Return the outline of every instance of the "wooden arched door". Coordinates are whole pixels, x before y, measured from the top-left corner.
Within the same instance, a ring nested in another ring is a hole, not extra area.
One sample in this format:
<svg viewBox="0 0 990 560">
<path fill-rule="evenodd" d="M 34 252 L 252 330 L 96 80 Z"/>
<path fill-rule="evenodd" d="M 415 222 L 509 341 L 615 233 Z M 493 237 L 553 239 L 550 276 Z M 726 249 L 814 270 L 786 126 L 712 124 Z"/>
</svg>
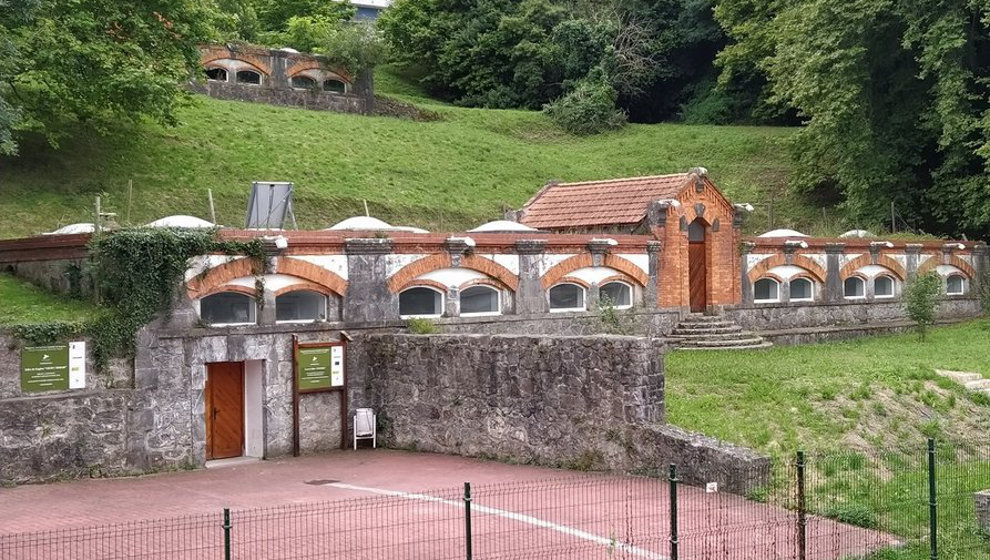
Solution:
<svg viewBox="0 0 990 560">
<path fill-rule="evenodd" d="M 703 312 L 707 307 L 707 301 L 708 271 L 706 237 L 707 223 L 701 218 L 697 218 L 689 225 L 688 230 L 689 251 L 688 252 L 690 308 L 692 312 Z"/>
</svg>

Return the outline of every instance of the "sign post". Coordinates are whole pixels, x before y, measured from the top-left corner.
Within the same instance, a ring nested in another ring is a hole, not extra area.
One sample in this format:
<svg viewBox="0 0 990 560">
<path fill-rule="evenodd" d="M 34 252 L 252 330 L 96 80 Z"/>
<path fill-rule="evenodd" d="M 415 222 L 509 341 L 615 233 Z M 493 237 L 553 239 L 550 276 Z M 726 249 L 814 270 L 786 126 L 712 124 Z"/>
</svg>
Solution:
<svg viewBox="0 0 990 560">
<path fill-rule="evenodd" d="M 347 404 L 345 362 L 345 342 L 315 343 L 299 343 L 295 336 L 293 340 L 294 352 L 293 397 L 293 456 L 299 456 L 299 401 L 302 394 L 325 392 L 341 392 L 341 448 L 346 447 L 347 415 Z"/>
</svg>

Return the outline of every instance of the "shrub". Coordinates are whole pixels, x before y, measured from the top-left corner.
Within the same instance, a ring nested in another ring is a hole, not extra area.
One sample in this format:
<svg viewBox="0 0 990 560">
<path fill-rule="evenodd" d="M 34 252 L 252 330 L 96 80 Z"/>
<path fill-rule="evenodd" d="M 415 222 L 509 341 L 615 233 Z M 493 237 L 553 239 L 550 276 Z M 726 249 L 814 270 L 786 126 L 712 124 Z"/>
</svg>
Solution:
<svg viewBox="0 0 990 560">
<path fill-rule="evenodd" d="M 439 326 L 431 320 L 424 318 L 412 318 L 407 321 L 407 329 L 411 334 L 424 335 L 436 334 L 440 332 Z"/>
<path fill-rule="evenodd" d="M 925 340 L 928 328 L 935 323 L 937 301 L 941 292 L 941 279 L 936 272 L 931 271 L 916 277 L 904 290 L 904 304 L 907 315 L 916 325 L 916 330 L 921 340 Z"/>
<path fill-rule="evenodd" d="M 571 92 L 544 106 L 544 113 L 556 124 L 572 134 L 585 135 L 595 134 L 621 128 L 626 122 L 627 118 L 625 113 L 616 108 L 616 90 L 602 78 L 581 80 Z"/>
</svg>

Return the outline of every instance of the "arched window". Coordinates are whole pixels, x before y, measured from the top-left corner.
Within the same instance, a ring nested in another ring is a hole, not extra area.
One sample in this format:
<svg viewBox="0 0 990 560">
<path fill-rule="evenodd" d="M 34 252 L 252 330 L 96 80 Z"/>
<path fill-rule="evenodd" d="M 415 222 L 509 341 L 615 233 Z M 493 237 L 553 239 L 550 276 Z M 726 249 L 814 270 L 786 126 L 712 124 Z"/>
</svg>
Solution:
<svg viewBox="0 0 990 560">
<path fill-rule="evenodd" d="M 814 287 L 812 281 L 806 278 L 792 278 L 789 283 L 790 291 L 790 301 L 813 301 L 814 297 Z"/>
<path fill-rule="evenodd" d="M 405 317 L 437 317 L 443 314 L 443 294 L 436 290 L 424 287 L 414 287 L 401 292 L 399 296 L 399 306 L 400 316 Z"/>
<path fill-rule="evenodd" d="M 882 275 L 874 278 L 874 296 L 878 298 L 889 298 L 894 297 L 894 279 L 891 277 L 886 275 Z"/>
<path fill-rule="evenodd" d="M 631 286 L 623 282 L 616 281 L 607 283 L 599 287 L 600 300 L 604 301 L 607 297 L 608 302 L 616 308 L 627 308 L 632 306 L 632 290 Z"/>
<path fill-rule="evenodd" d="M 346 84 L 342 81 L 334 79 L 328 79 L 323 82 L 323 87 L 324 91 L 335 93 L 344 94 L 346 91 Z"/>
<path fill-rule="evenodd" d="M 276 322 L 308 322 L 321 321 L 327 319 L 327 297 L 320 293 L 308 290 L 299 290 L 282 294 L 276 297 Z"/>
<path fill-rule="evenodd" d="M 585 292 L 584 288 L 578 285 L 569 283 L 563 283 L 552 287 L 549 291 L 549 300 L 551 312 L 558 311 L 581 311 L 585 310 Z"/>
<path fill-rule="evenodd" d="M 865 283 L 862 278 L 855 276 L 849 276 L 844 282 L 844 297 L 848 299 L 856 299 L 865 297 Z"/>
<path fill-rule="evenodd" d="M 293 88 L 302 89 L 314 89 L 318 86 L 316 80 L 310 77 L 306 76 L 296 76 L 291 79 L 291 84 Z"/>
<path fill-rule="evenodd" d="M 958 274 L 952 274 L 947 277 L 946 282 L 946 291 L 947 295 L 963 295 L 965 292 L 965 278 Z"/>
<path fill-rule="evenodd" d="M 460 315 L 464 316 L 483 315 L 492 315 L 500 313 L 500 299 L 498 290 L 488 286 L 476 285 L 465 289 L 460 294 Z"/>
<path fill-rule="evenodd" d="M 256 303 L 254 298 L 248 295 L 236 292 L 221 292 L 200 299 L 200 315 L 204 322 L 213 325 L 233 325 L 256 324 Z"/>
<path fill-rule="evenodd" d="M 208 80 L 215 81 L 228 82 L 228 73 L 226 69 L 218 67 L 208 68 L 205 72 Z"/>
<path fill-rule="evenodd" d="M 770 278 L 761 278 L 754 283 L 754 302 L 774 302 L 779 301 L 779 286 L 778 282 Z"/>
<path fill-rule="evenodd" d="M 236 73 L 236 79 L 237 83 L 253 85 L 260 85 L 262 79 L 260 73 L 249 70 L 241 70 Z"/>
</svg>

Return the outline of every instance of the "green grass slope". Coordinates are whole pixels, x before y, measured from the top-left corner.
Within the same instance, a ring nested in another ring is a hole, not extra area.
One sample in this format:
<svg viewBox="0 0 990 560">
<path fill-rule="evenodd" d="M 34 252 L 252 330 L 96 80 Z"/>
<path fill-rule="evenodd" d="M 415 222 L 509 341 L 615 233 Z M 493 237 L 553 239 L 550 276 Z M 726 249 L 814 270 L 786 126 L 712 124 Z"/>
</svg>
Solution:
<svg viewBox="0 0 990 560">
<path fill-rule="evenodd" d="M 979 372 L 990 379 L 990 357 L 985 348 L 990 331 L 990 320 L 984 319 L 932 330 L 926 342 L 919 342 L 914 333 L 861 339 L 849 342 L 773 348 L 767 351 L 710 353 L 674 352 L 667 355 L 667 420 L 685 428 L 772 453 L 791 453 L 800 448 L 812 450 L 837 449 L 875 450 L 923 445 L 926 436 L 963 442 L 975 438 L 986 439 L 990 433 L 990 398 L 935 375 L 933 369 Z"/>
<path fill-rule="evenodd" d="M 500 216 L 505 209 L 519 207 L 546 182 L 553 179 L 569 181 L 679 172 L 700 165 L 708 168 L 717 184 L 736 202 L 760 202 L 772 195 L 778 200 L 777 215 L 799 222 L 813 213 L 784 197 L 788 164 L 781 143 L 789 134 L 787 129 L 673 125 L 633 125 L 614 133 L 586 138 L 573 137 L 556 129 L 540 112 L 456 108 L 429 101 L 399 77 L 381 72 L 378 88 L 442 114 L 443 120 L 427 122 L 331 113 L 216 100 L 199 96 L 178 114 L 182 124 L 172 129 L 150 124 L 122 128 L 109 135 L 78 134 L 55 151 L 40 141 L 25 141 L 20 158 L 0 159 L 0 214 L 5 218 L 0 237 L 17 237 L 51 230 L 68 223 L 91 220 L 94 197 L 102 193 L 104 209 L 118 213 L 118 221 L 139 224 L 170 214 L 190 214 L 209 219 L 207 189 L 212 189 L 220 224 L 242 226 L 251 180 L 286 180 L 296 184 L 295 206 L 300 228 L 324 228 L 345 217 L 362 213 L 365 199 L 374 215 L 398 224 L 446 230 L 470 227 Z M 128 181 L 133 182 L 133 200 L 128 204 Z M 752 228 L 765 227 L 761 219 Z"/>
<path fill-rule="evenodd" d="M 18 325 L 53 322 L 80 322 L 92 317 L 97 311 L 96 307 L 85 301 L 58 296 L 15 277 L 0 272 L 0 327 Z"/>
</svg>

